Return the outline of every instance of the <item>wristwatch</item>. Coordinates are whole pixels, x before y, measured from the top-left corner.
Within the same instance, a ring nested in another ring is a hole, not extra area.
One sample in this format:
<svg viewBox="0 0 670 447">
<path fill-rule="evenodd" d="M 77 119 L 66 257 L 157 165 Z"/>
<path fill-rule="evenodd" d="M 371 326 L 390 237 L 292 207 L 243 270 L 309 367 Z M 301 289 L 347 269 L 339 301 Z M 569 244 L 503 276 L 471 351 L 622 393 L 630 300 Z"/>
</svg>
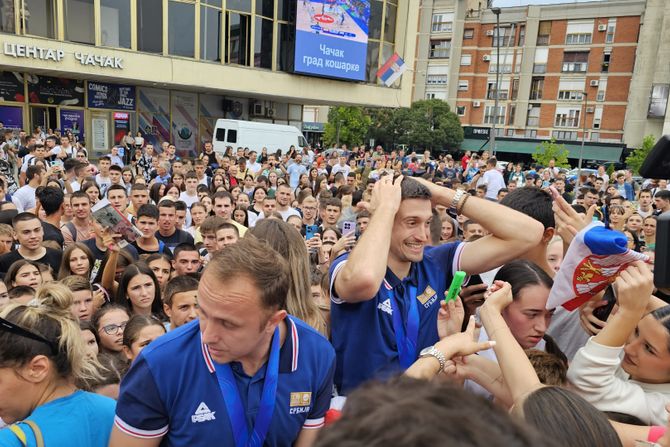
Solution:
<svg viewBox="0 0 670 447">
<path fill-rule="evenodd" d="M 467 194 L 465 190 L 461 189 L 457 190 L 452 199 L 451 206 L 450 204 L 450 209 L 457 213 L 458 209 L 458 206 L 463 196 Z"/>
<path fill-rule="evenodd" d="M 423 358 L 431 356 L 436 358 L 439 362 L 440 366 L 438 373 L 443 372 L 446 365 L 446 361 L 445 357 L 442 352 L 438 350 L 433 346 L 425 348 L 419 353 L 419 358 Z"/>
</svg>

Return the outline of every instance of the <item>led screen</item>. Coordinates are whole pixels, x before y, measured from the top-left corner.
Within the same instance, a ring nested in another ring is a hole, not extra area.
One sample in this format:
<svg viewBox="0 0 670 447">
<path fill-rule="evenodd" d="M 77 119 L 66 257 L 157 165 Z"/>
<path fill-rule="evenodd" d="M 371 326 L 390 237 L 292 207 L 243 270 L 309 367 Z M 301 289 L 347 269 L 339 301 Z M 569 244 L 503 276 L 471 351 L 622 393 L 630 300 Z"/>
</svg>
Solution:
<svg viewBox="0 0 670 447">
<path fill-rule="evenodd" d="M 342 79 L 364 81 L 366 77 L 366 61 L 368 37 L 368 24 L 370 13 L 370 0 L 297 0 L 295 51 L 294 71 L 298 73 Z"/>
</svg>

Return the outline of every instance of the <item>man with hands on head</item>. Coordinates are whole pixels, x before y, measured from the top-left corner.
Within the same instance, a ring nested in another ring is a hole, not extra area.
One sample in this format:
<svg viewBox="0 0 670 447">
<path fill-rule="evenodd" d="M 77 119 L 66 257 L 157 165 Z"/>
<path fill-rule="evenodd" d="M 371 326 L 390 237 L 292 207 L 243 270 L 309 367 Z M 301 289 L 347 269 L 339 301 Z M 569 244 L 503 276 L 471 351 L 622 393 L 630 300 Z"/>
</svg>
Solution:
<svg viewBox="0 0 670 447">
<path fill-rule="evenodd" d="M 455 271 L 462 270 L 470 274 L 481 273 L 508 262 L 538 243 L 543 233 L 542 225 L 529 217 L 501 205 L 471 196 L 464 192 L 443 188 L 423 180 L 398 177 L 394 182 L 390 176 L 384 176 L 375 184 L 372 201 L 373 214 L 367 229 L 351 252 L 333 261 L 330 272 L 331 284 L 331 301 L 332 341 L 337 354 L 336 385 L 343 394 L 372 378 L 383 378 L 405 369 L 415 362 L 421 350 L 435 344 L 439 339 L 436 324 L 439 302 L 448 288 Z M 446 206 L 482 224 L 491 233 L 472 243 L 458 242 L 427 248 L 430 238 L 431 207 L 435 205 Z"/>
</svg>

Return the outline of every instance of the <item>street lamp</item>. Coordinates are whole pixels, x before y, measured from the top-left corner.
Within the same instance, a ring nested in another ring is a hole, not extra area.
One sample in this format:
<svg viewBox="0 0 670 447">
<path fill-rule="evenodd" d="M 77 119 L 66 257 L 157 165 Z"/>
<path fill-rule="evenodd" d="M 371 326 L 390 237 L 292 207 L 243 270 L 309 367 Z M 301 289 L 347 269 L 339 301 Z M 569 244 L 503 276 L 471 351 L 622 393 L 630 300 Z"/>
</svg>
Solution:
<svg viewBox="0 0 670 447">
<path fill-rule="evenodd" d="M 577 177 L 576 188 L 580 187 L 581 181 L 581 174 L 583 155 L 584 148 L 586 135 L 587 124 L 586 120 L 587 116 L 587 92 L 582 92 L 584 100 L 583 126 L 583 132 L 581 144 L 580 151 L 578 166 L 578 173 Z"/>
<path fill-rule="evenodd" d="M 497 7 L 491 7 L 491 12 L 496 15 L 496 28 L 495 32 L 496 46 L 496 81 L 493 117 L 493 121 L 490 140 L 491 144 L 492 154 L 494 157 L 496 154 L 496 125 L 498 116 L 499 98 L 499 87 L 500 65 L 500 18 L 501 8 Z"/>
</svg>

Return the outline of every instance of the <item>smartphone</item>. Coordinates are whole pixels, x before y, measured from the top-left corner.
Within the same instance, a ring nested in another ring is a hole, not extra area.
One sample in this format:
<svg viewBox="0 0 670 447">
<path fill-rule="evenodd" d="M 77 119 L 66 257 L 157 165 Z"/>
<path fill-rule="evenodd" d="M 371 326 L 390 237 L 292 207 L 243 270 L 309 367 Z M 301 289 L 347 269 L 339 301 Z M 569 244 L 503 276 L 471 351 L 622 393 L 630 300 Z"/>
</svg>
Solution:
<svg viewBox="0 0 670 447">
<path fill-rule="evenodd" d="M 56 159 L 51 163 L 52 167 L 57 166 L 63 167 L 63 161 L 59 159 Z"/>
<path fill-rule="evenodd" d="M 350 234 L 355 233 L 356 229 L 356 222 L 354 221 L 346 221 L 342 222 L 342 235 L 345 236 L 352 235 Z"/>
<path fill-rule="evenodd" d="M 314 236 L 314 235 L 318 233 L 318 225 L 306 225 L 305 230 L 305 234 L 306 240 L 311 240 Z"/>
<path fill-rule="evenodd" d="M 610 315 L 616 302 L 616 295 L 613 286 L 609 285 L 606 290 L 603 298 L 607 303 L 593 310 L 593 315 L 602 321 L 606 321 Z"/>
</svg>

